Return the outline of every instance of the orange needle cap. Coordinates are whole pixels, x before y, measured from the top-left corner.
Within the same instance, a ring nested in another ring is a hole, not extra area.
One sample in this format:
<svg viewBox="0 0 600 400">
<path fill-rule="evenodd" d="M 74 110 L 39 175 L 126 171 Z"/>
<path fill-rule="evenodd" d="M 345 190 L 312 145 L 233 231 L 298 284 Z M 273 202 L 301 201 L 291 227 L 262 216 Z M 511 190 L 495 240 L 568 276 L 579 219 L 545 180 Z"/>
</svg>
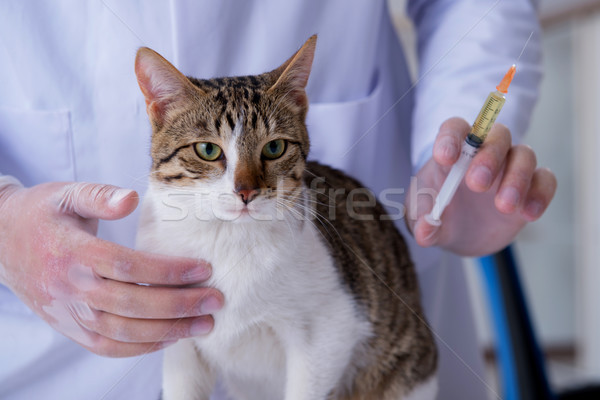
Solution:
<svg viewBox="0 0 600 400">
<path fill-rule="evenodd" d="M 513 64 L 503 78 L 500 83 L 496 88 L 499 91 L 505 94 L 507 93 L 508 89 L 509 86 L 513 78 L 516 71 L 516 66 Z"/>
</svg>

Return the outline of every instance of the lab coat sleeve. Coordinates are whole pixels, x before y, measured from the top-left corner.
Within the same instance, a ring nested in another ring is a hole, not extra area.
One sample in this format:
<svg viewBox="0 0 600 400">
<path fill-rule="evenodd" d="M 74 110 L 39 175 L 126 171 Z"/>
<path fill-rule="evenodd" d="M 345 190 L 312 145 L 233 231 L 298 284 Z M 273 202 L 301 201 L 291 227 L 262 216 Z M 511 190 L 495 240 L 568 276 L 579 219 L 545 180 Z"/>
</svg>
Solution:
<svg viewBox="0 0 600 400">
<path fill-rule="evenodd" d="M 511 131 L 514 143 L 518 143 L 527 129 L 536 99 L 541 78 L 541 55 L 540 28 L 535 0 L 408 0 L 407 10 L 416 28 L 419 65 L 418 77 L 415 87 L 415 109 L 413 114 L 411 155 L 414 171 L 419 170 L 431 156 L 434 141 L 442 122 L 456 115 L 472 123 L 489 92 L 493 90 L 510 66 L 515 63 L 529 36 L 534 33 L 517 65 L 517 72 L 507 95 L 507 101 L 497 121 L 506 125 Z"/>
</svg>

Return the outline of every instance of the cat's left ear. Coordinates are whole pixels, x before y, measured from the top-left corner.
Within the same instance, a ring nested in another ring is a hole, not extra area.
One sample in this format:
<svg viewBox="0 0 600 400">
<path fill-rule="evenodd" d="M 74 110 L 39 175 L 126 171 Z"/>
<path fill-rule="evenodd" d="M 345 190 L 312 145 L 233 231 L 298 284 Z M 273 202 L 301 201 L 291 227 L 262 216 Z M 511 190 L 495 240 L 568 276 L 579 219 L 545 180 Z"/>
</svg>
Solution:
<svg viewBox="0 0 600 400">
<path fill-rule="evenodd" d="M 139 85 L 145 97 L 147 107 L 147 111 L 151 121 L 159 130 L 168 117 L 169 113 L 187 103 L 193 98 L 203 94 L 202 91 L 191 83 L 188 78 L 179 71 L 170 63 L 159 54 L 153 50 L 146 47 L 141 47 L 137 53 L 135 63 L 135 71 Z"/>
<path fill-rule="evenodd" d="M 275 93 L 280 92 L 282 96 L 293 104 L 300 108 L 302 112 L 306 113 L 308 106 L 308 99 L 305 90 L 311 70 L 317 39 L 317 35 L 312 35 L 305 43 L 294 55 L 279 67 L 270 73 L 276 77 L 276 82 L 268 89 L 267 93 Z"/>
</svg>

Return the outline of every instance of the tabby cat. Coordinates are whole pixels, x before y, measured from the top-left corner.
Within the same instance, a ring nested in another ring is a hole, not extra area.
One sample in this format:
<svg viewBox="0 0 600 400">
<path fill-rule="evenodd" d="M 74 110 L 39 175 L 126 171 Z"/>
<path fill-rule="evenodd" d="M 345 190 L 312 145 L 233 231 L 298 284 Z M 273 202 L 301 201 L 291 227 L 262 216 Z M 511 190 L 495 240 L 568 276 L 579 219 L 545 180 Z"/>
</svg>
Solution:
<svg viewBox="0 0 600 400">
<path fill-rule="evenodd" d="M 153 129 L 151 152 L 153 163 L 138 236 L 138 248 L 173 255 L 180 255 L 207 260 L 213 265 L 213 275 L 206 284 L 223 292 L 226 306 L 214 315 L 215 327 L 207 336 L 179 341 L 165 351 L 163 394 L 165 399 L 209 399 L 218 378 L 232 399 L 282 400 L 361 399 L 386 400 L 433 398 L 437 389 L 435 377 L 437 354 L 433 338 L 421 310 L 419 287 L 406 244 L 381 207 L 361 184 L 339 171 L 307 160 L 309 141 L 305 120 L 309 104 L 305 90 L 317 42 L 314 35 L 291 58 L 274 70 L 261 75 L 201 80 L 184 76 L 156 52 L 144 47 L 138 51 L 135 67 Z M 347 194 L 354 190 L 352 205 Z"/>
</svg>

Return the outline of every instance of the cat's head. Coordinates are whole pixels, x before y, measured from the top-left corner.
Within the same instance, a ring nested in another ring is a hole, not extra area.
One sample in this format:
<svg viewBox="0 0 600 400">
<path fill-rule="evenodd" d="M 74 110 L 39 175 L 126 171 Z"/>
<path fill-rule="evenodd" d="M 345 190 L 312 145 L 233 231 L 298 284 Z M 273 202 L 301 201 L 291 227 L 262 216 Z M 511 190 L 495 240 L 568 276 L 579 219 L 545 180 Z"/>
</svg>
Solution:
<svg viewBox="0 0 600 400">
<path fill-rule="evenodd" d="M 305 125 L 308 101 L 305 91 L 315 51 L 316 36 L 313 36 L 290 58 L 277 68 L 261 75 L 203 80 L 186 77 L 159 54 L 148 48 L 139 49 L 136 57 L 135 70 L 140 87 L 146 99 L 147 110 L 153 129 L 151 152 L 153 162 L 150 183 L 154 188 L 187 190 L 207 197 L 203 207 L 210 207 L 215 218 L 234 219 L 248 215 L 273 215 L 282 202 L 293 202 L 298 194 L 309 148 L 309 140 Z"/>
</svg>

